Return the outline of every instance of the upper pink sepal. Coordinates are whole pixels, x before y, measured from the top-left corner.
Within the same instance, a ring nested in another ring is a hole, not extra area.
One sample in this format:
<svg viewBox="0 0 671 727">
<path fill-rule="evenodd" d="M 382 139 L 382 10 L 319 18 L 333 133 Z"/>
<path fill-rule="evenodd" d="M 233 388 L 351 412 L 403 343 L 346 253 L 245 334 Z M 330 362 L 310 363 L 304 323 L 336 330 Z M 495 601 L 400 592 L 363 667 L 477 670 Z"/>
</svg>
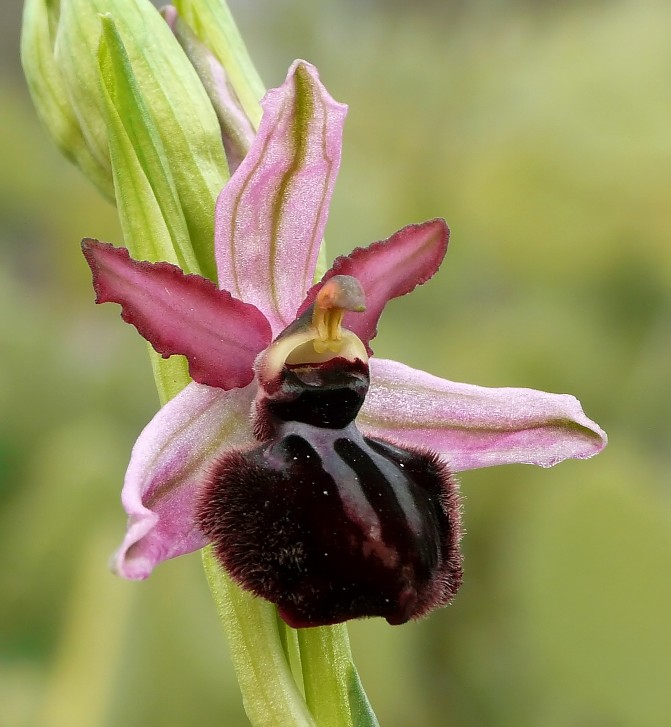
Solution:
<svg viewBox="0 0 671 727">
<path fill-rule="evenodd" d="M 254 442 L 249 421 L 251 403 L 256 391 L 256 385 L 226 392 L 192 383 L 161 409 L 140 435 L 133 449 L 122 492 L 122 503 L 129 517 L 127 530 L 122 545 L 112 558 L 112 569 L 123 577 L 135 580 L 147 578 L 155 566 L 162 561 L 200 549 L 207 544 L 207 540 L 197 527 L 195 512 L 204 474 L 203 470 L 214 457 L 231 449 L 249 446 Z"/>
<path fill-rule="evenodd" d="M 242 300 L 253 301 L 268 318 L 276 335 L 293 321 L 298 307 L 312 283 L 317 257 L 327 218 L 329 205 L 340 161 L 343 125 L 347 107 L 334 101 L 321 83 L 316 69 L 303 61 L 295 61 L 283 85 L 268 92 L 262 102 L 263 114 L 258 133 L 247 155 L 220 194 L 216 208 L 215 254 L 220 286 Z"/>
<path fill-rule="evenodd" d="M 97 303 L 116 302 L 122 305 L 122 318 L 136 327 L 140 333 L 164 357 L 180 353 L 188 358 L 190 375 L 197 382 L 226 390 L 245 386 L 253 380 L 253 359 L 272 341 L 270 326 L 261 312 L 254 306 L 233 298 L 227 291 L 219 290 L 211 281 L 196 275 L 186 275 L 177 267 L 168 263 L 139 262 L 131 259 L 127 250 L 86 238 L 82 244 L 84 254 L 92 271 Z"/>
<path fill-rule="evenodd" d="M 393 361 L 373 358 L 370 362 L 371 386 L 357 421 L 366 434 L 391 440 L 403 446 L 414 446 L 431 449 L 443 457 L 454 472 L 496 465 L 515 463 L 533 464 L 548 467 L 568 458 L 584 459 L 597 454 L 607 443 L 606 433 L 584 413 L 576 397 L 520 388 L 489 388 L 448 381 Z"/>
<path fill-rule="evenodd" d="M 347 275 L 355 277 L 363 287 L 366 300 L 366 310 L 362 313 L 346 313 L 343 322 L 344 327 L 352 331 L 368 346 L 369 342 L 377 333 L 377 324 L 384 307 L 389 300 L 406 294 L 432 277 L 438 269 L 445 255 L 449 239 L 449 229 L 443 219 L 435 219 L 419 224 L 410 225 L 401 229 L 386 240 L 376 242 L 365 248 L 356 248 L 351 254 L 337 258 L 331 268 L 324 276 L 321 282 L 312 287 L 299 310 L 299 315 L 312 303 L 324 282 L 336 275 Z"/>
</svg>

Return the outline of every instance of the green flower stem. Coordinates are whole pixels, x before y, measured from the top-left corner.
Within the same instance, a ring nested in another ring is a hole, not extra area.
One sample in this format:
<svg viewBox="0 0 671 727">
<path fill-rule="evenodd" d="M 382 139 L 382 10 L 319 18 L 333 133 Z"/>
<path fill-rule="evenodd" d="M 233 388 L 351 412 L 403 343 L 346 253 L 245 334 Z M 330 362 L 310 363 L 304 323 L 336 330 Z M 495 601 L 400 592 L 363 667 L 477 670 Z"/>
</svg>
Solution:
<svg viewBox="0 0 671 727">
<path fill-rule="evenodd" d="M 380 727 L 364 691 L 352 659 L 346 624 L 339 624 L 334 626 L 298 630 L 298 635 L 302 659 L 306 701 L 319 727 Z"/>
<path fill-rule="evenodd" d="M 279 615 L 279 612 L 276 612 L 279 633 L 286 659 L 290 666 L 294 679 L 304 697 L 305 695 L 305 690 L 303 678 L 303 671 L 298 633 L 298 631 L 292 628 L 285 623 Z"/>
<path fill-rule="evenodd" d="M 188 362 L 184 356 L 172 356 L 166 360 L 154 350 L 151 344 L 147 344 L 147 348 L 154 378 L 161 406 L 163 406 L 189 384 L 191 380 L 188 371 Z"/>
<path fill-rule="evenodd" d="M 221 568 L 213 555 L 211 547 L 203 549 L 203 562 L 208 582 L 229 641 L 232 659 L 242 693 L 244 705 L 248 718 L 255 727 L 316 727 L 316 723 L 310 714 L 287 661 L 279 631 L 277 611 L 272 604 L 254 597 L 235 586 Z"/>
</svg>

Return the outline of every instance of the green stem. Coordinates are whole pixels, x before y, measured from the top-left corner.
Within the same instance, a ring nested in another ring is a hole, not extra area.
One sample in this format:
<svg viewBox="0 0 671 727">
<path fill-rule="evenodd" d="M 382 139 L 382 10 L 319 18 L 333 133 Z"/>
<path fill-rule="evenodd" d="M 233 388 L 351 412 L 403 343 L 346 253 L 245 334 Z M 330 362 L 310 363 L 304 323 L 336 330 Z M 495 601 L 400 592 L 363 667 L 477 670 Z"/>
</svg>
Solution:
<svg viewBox="0 0 671 727">
<path fill-rule="evenodd" d="M 306 701 L 319 727 L 378 727 L 378 722 L 365 693 L 353 662 L 346 624 L 298 630 L 298 635 L 302 659 Z"/>
<path fill-rule="evenodd" d="M 295 681 L 282 644 L 276 609 L 271 603 L 254 597 L 238 588 L 222 570 L 212 553 L 211 546 L 203 549 L 203 562 L 208 582 L 220 617 L 229 640 L 233 663 L 240 686 L 247 715 L 254 727 L 317 727 L 313 719 Z"/>
<path fill-rule="evenodd" d="M 279 633 L 286 659 L 290 667 L 295 681 L 304 698 L 305 696 L 305 690 L 303 678 L 303 669 L 300 650 L 298 631 L 287 625 L 276 611 L 276 613 Z"/>
<path fill-rule="evenodd" d="M 188 370 L 188 364 L 185 358 L 181 356 L 172 356 L 168 359 L 165 359 L 153 349 L 151 345 L 147 344 L 153 374 L 161 406 L 163 406 L 174 397 L 191 382 Z"/>
</svg>

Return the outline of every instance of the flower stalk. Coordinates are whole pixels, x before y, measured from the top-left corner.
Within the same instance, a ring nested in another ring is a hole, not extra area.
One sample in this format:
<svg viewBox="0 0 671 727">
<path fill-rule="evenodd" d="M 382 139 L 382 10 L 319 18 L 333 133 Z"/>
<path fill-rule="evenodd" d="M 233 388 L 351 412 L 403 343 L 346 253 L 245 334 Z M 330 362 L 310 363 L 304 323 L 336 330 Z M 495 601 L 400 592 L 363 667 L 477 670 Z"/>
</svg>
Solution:
<svg viewBox="0 0 671 727">
<path fill-rule="evenodd" d="M 209 586 L 229 641 L 231 656 L 242 693 L 245 710 L 254 727 L 271 727 L 275 725 L 288 725 L 299 727 L 313 727 L 317 725 L 301 693 L 283 646 L 282 627 L 278 622 L 277 611 L 272 604 L 253 597 L 232 583 L 212 554 L 210 547 L 203 549 L 203 562 Z"/>
</svg>

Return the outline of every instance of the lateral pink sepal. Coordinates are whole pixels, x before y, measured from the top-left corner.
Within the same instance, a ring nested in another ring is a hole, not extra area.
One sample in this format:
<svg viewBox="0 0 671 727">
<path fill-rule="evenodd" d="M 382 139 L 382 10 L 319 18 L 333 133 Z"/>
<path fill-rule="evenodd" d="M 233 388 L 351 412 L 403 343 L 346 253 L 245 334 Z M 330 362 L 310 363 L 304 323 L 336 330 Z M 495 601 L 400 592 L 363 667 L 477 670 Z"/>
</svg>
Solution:
<svg viewBox="0 0 671 727">
<path fill-rule="evenodd" d="M 248 447 L 254 443 L 250 422 L 250 407 L 256 391 L 256 384 L 229 392 L 192 383 L 160 410 L 140 435 L 133 449 L 122 492 L 122 502 L 129 519 L 124 541 L 112 559 L 112 569 L 126 579 L 137 580 L 146 579 L 159 562 L 200 549 L 208 542 L 197 526 L 195 513 L 202 484 L 210 461 L 230 450 Z"/>
<path fill-rule="evenodd" d="M 607 445 L 606 433 L 585 415 L 578 400 L 573 396 L 520 388 L 490 388 L 448 381 L 394 361 L 372 358 L 370 362 L 371 386 L 357 421 L 366 434 L 387 439 L 400 445 L 428 448 L 439 454 L 454 472 L 496 465 L 515 463 L 532 464 L 548 467 L 569 458 L 583 459 L 594 456 Z"/>
</svg>

